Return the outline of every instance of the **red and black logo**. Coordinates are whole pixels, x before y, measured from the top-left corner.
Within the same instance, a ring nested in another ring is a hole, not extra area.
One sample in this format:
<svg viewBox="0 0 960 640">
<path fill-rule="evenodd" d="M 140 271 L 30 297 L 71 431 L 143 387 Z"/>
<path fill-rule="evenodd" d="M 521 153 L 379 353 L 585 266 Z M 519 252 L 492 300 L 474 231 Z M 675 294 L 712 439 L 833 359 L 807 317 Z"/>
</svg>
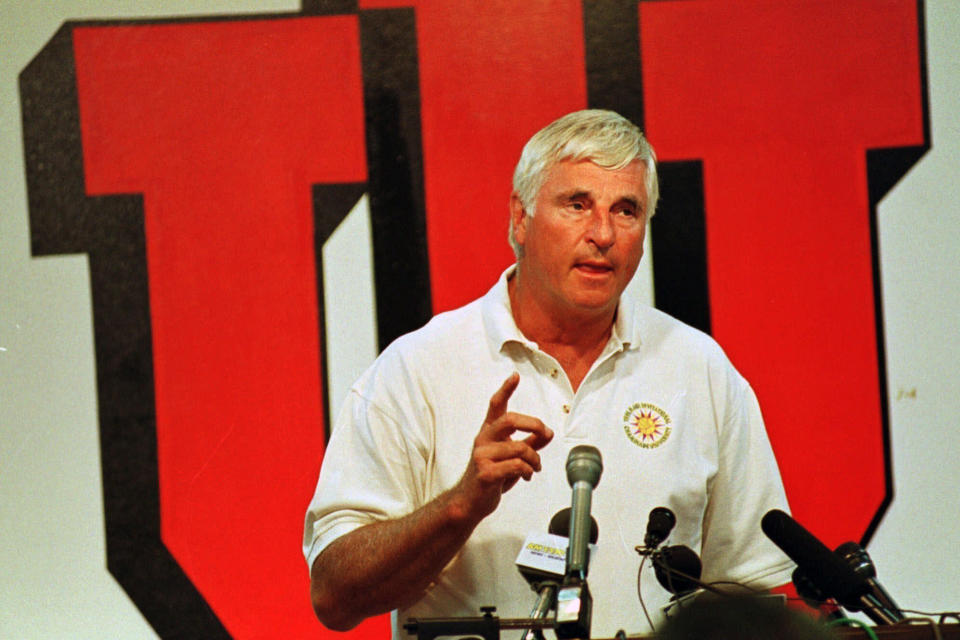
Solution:
<svg viewBox="0 0 960 640">
<path fill-rule="evenodd" d="M 505 240 L 510 174 L 524 141 L 544 124 L 569 111 L 598 106 L 619 111 L 645 128 L 661 159 L 662 201 L 652 229 L 656 306 L 716 336 L 757 391 L 797 518 L 826 523 L 816 532 L 828 541 L 871 536 L 891 499 L 876 204 L 929 146 L 921 5 L 915 0 L 851 0 L 840 5 L 802 0 L 736 3 L 620 0 L 608 2 L 365 0 L 356 2 L 305 2 L 302 13 L 237 18 L 66 24 L 20 75 L 33 255 L 85 253 L 91 277 L 109 569 L 161 636 L 304 636 L 323 633 L 308 605 L 307 575 L 299 549 L 300 525 L 322 456 L 328 417 L 321 247 L 364 193 L 369 197 L 379 342 L 381 347 L 431 316 L 482 294 L 512 258 Z M 836 513 L 820 498 L 846 486 L 846 510 Z M 383 619 L 363 625 L 354 637 L 386 635 Z"/>
</svg>

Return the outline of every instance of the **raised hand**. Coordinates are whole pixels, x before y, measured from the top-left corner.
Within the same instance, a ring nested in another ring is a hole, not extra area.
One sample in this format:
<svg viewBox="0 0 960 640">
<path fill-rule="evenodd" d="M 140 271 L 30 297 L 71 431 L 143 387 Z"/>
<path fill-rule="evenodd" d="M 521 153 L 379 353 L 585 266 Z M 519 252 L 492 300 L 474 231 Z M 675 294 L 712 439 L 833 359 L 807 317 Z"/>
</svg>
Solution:
<svg viewBox="0 0 960 640">
<path fill-rule="evenodd" d="M 478 521 L 493 512 L 498 505 L 502 494 L 512 488 L 521 477 L 529 481 L 535 472 L 541 469 L 540 457 L 537 451 L 549 443 L 554 433 L 538 419 L 531 416 L 507 411 L 507 403 L 519 384 L 519 373 L 513 373 L 491 397 L 485 419 L 474 442 L 471 458 L 466 470 L 453 492 L 459 499 L 465 516 Z M 516 431 L 526 432 L 528 436 L 516 440 L 511 437 Z"/>
</svg>

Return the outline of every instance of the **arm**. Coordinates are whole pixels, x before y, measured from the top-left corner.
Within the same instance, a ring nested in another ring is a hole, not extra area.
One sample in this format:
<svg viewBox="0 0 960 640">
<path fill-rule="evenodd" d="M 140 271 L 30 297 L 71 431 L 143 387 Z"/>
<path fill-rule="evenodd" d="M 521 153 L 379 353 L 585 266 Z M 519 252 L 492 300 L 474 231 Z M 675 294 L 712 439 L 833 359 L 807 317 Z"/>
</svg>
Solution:
<svg viewBox="0 0 960 640">
<path fill-rule="evenodd" d="M 344 630 L 352 628 L 367 617 L 388 611 L 417 599 L 461 548 L 480 521 L 496 509 L 502 493 L 510 489 L 521 477 L 528 480 L 540 469 L 539 451 L 554 435 L 539 419 L 506 411 L 507 402 L 519 383 L 519 374 L 513 373 L 491 398 L 486 417 L 474 443 L 470 462 L 457 485 L 407 516 L 366 525 L 339 538 L 322 551 L 311 566 L 311 599 L 318 618 L 331 629 Z M 517 431 L 529 433 L 523 440 L 513 440 L 510 436 Z"/>
</svg>

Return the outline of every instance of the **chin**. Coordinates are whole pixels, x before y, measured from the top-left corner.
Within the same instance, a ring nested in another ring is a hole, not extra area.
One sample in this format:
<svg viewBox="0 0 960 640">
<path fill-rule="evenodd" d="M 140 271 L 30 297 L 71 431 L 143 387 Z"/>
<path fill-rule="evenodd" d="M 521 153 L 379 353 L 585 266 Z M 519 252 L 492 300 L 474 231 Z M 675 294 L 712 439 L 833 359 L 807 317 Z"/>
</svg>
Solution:
<svg viewBox="0 0 960 640">
<path fill-rule="evenodd" d="M 610 295 L 596 296 L 579 296 L 571 301 L 574 307 L 584 310 L 595 311 L 600 311 L 616 306 L 619 299 L 619 295 L 612 297 Z"/>
</svg>

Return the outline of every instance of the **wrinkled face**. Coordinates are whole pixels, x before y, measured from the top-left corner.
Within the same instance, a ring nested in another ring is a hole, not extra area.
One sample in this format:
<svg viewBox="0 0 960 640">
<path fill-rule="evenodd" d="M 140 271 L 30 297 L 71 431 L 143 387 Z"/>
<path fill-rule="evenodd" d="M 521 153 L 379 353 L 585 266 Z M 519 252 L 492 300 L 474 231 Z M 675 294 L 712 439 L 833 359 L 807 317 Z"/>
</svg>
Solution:
<svg viewBox="0 0 960 640">
<path fill-rule="evenodd" d="M 530 284 L 543 305 L 555 313 L 578 315 L 609 312 L 616 308 L 620 295 L 634 274 L 642 255 L 647 213 L 646 208 L 645 168 L 639 160 L 622 169 L 609 171 L 585 159 L 578 162 L 562 161 L 551 168 L 535 200 L 535 216 L 527 215 L 517 196 L 512 197 L 511 207 L 517 243 L 523 250 L 519 263 L 521 278 Z"/>
</svg>

